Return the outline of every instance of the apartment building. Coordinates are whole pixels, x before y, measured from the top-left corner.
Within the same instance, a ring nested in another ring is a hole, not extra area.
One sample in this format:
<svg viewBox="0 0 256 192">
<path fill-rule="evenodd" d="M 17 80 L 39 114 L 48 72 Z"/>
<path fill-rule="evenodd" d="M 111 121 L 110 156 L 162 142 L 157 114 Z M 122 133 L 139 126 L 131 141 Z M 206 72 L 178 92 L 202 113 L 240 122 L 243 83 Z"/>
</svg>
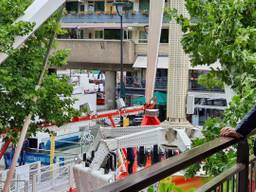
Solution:
<svg viewBox="0 0 256 192">
<path fill-rule="evenodd" d="M 66 9 L 65 16 L 62 21 L 62 27 L 66 29 L 67 33 L 58 37 L 58 43 L 61 48 L 72 48 L 72 50 L 67 68 L 94 70 L 96 69 L 105 72 L 105 95 L 108 108 L 114 108 L 113 100 L 117 95 L 119 88 L 118 84 L 120 80 L 119 76 L 120 72 L 120 18 L 114 5 L 112 0 L 69 0 L 66 4 Z M 147 62 L 146 52 L 147 46 L 147 34 L 149 7 L 149 0 L 132 0 L 130 9 L 122 11 L 123 17 L 124 40 L 123 45 L 123 59 L 125 72 L 126 94 L 126 99 L 127 103 L 132 104 L 134 99 L 144 95 L 145 89 L 145 78 Z M 205 73 L 211 69 L 206 66 L 190 67 L 189 74 L 189 89 L 187 106 L 191 120 L 194 124 L 199 125 L 210 116 L 221 116 L 222 112 L 226 106 L 224 90 L 220 89 L 208 90 L 197 84 L 197 79 L 200 74 Z M 165 93 L 167 92 L 167 73 L 169 61 L 168 57 L 169 53 L 169 22 L 164 18 L 160 43 L 158 67 L 156 78 L 155 91 L 159 91 Z M 166 7 L 170 6 L 170 1 L 166 0 L 165 5 Z"/>
</svg>

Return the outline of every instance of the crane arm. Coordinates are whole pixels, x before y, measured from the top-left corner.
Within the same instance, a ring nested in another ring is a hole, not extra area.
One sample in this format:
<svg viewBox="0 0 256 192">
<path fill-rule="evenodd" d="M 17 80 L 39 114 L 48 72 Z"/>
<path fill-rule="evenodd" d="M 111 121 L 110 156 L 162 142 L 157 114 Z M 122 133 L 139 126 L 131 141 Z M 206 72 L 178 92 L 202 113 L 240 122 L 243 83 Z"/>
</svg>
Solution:
<svg viewBox="0 0 256 192">
<path fill-rule="evenodd" d="M 14 49 L 18 49 L 22 44 L 26 42 L 31 35 L 35 33 L 38 28 L 57 10 L 65 3 L 65 0 L 36 0 L 25 10 L 24 15 L 23 15 L 16 20 L 15 23 L 21 21 L 29 22 L 35 24 L 33 30 L 28 34 L 24 36 L 17 36 L 15 39 L 13 46 Z M 4 62 L 8 57 L 9 55 L 0 52 L 0 64 Z"/>
<path fill-rule="evenodd" d="M 155 80 L 157 67 L 158 59 L 158 53 L 159 49 L 161 32 L 163 19 L 164 3 L 166 2 L 163 0 L 150 0 L 149 22 L 148 42 L 147 53 L 147 62 L 146 83 L 146 87 L 145 92 L 146 98 L 146 102 L 148 105 L 153 97 L 153 96 L 155 85 Z"/>
</svg>

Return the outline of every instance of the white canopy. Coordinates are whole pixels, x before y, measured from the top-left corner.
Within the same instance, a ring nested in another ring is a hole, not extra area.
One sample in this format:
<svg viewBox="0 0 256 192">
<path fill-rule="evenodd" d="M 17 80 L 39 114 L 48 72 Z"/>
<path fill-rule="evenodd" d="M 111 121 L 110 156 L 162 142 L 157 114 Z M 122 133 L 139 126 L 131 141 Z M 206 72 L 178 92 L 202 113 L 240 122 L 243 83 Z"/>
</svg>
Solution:
<svg viewBox="0 0 256 192">
<path fill-rule="evenodd" d="M 211 70 L 211 66 L 214 69 L 221 68 L 221 66 L 219 62 L 217 62 L 209 66 L 207 65 L 201 65 L 193 67 L 191 66 L 188 68 L 191 70 L 204 70 L 208 71 Z M 135 64 L 134 62 L 133 68 L 147 68 L 147 57 L 145 56 L 138 56 L 136 59 Z M 158 63 L 157 68 L 160 69 L 168 69 L 169 59 L 169 57 L 165 57 L 161 56 L 163 57 L 158 57 Z"/>
</svg>

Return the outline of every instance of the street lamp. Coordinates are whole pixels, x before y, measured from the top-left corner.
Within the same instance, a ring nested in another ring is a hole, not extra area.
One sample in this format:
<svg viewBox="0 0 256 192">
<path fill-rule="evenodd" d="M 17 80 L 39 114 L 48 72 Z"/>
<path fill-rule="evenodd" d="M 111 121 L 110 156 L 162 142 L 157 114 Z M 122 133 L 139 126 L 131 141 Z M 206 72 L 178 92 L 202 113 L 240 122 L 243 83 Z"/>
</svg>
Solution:
<svg viewBox="0 0 256 192">
<path fill-rule="evenodd" d="M 132 3 L 128 1 L 129 2 L 114 2 L 113 4 L 115 5 L 117 13 L 120 18 L 120 56 L 120 74 L 121 72 L 120 79 L 120 98 L 125 99 L 125 85 L 123 81 L 123 13 L 124 7 L 126 11 L 127 10 L 131 9 L 132 5 Z M 130 175 L 133 171 L 132 170 L 134 159 L 134 153 L 133 148 L 127 148 L 127 159 L 130 163 L 128 165 L 128 172 Z M 121 121 L 120 123 L 122 127 L 123 125 L 123 119 L 121 116 Z"/>
<path fill-rule="evenodd" d="M 117 13 L 120 18 L 120 74 L 121 72 L 120 79 L 120 98 L 125 99 L 125 85 L 123 81 L 124 81 L 123 76 L 123 38 L 124 40 L 123 33 L 123 9 L 128 10 L 130 9 L 132 5 L 131 2 L 127 1 L 129 2 L 114 2 L 113 5 L 115 5 Z"/>
</svg>

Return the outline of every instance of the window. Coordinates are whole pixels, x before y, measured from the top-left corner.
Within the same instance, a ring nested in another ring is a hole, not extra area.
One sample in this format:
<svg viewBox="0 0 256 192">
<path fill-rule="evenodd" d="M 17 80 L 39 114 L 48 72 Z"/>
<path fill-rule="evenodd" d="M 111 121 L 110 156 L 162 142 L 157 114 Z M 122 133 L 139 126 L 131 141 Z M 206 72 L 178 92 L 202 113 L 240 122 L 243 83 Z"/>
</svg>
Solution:
<svg viewBox="0 0 256 192">
<path fill-rule="evenodd" d="M 78 2 L 66 2 L 66 9 L 68 13 L 73 13 L 73 12 L 77 13 L 78 11 Z"/>
<path fill-rule="evenodd" d="M 95 39 L 103 39 L 103 31 L 95 31 Z"/>
<path fill-rule="evenodd" d="M 94 6 L 95 8 L 94 3 L 93 1 L 88 1 L 88 11 L 92 12 L 90 11 L 94 12 Z"/>
<path fill-rule="evenodd" d="M 132 31 L 130 29 L 128 32 L 128 39 L 132 39 Z"/>
<path fill-rule="evenodd" d="M 104 12 L 105 6 L 105 2 L 103 1 L 95 1 L 95 11 L 99 11 Z"/>
<path fill-rule="evenodd" d="M 134 6 L 134 3 L 130 1 L 129 4 L 130 2 L 130 6 L 129 7 L 125 7 L 124 6 L 123 11 L 128 11 L 133 10 Z"/>
<path fill-rule="evenodd" d="M 160 44 L 161 43 L 168 43 L 169 41 L 169 29 L 162 29 L 161 34 Z"/>
<path fill-rule="evenodd" d="M 139 11 L 148 11 L 149 9 L 149 0 L 140 0 L 139 7 Z"/>
<path fill-rule="evenodd" d="M 78 39 L 84 39 L 84 31 L 82 30 L 78 30 Z"/>
<path fill-rule="evenodd" d="M 84 12 L 85 10 L 85 6 L 86 5 L 82 4 L 80 6 L 80 12 Z"/>
<path fill-rule="evenodd" d="M 132 39 L 132 31 L 128 30 L 130 31 L 125 30 L 124 33 L 124 39 Z"/>
<path fill-rule="evenodd" d="M 139 43 L 147 43 L 147 32 L 144 31 L 140 31 L 139 34 Z"/>
<path fill-rule="evenodd" d="M 105 29 L 104 32 L 104 39 L 115 39 L 120 40 L 120 29 Z"/>
</svg>

